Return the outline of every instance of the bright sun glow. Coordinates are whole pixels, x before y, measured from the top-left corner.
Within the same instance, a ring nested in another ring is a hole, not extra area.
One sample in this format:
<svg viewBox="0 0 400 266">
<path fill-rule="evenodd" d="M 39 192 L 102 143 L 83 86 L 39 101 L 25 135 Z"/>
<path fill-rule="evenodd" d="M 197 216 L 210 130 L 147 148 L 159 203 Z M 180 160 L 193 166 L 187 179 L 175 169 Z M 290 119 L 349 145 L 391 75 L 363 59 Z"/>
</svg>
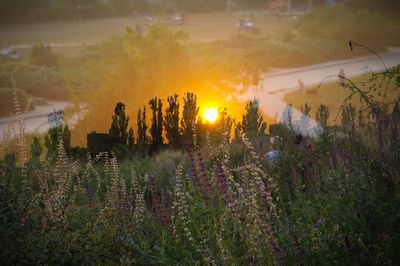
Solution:
<svg viewBox="0 0 400 266">
<path fill-rule="evenodd" d="M 204 113 L 204 117 L 206 121 L 211 123 L 215 122 L 218 117 L 218 112 L 215 107 L 212 107 L 205 109 Z"/>
</svg>

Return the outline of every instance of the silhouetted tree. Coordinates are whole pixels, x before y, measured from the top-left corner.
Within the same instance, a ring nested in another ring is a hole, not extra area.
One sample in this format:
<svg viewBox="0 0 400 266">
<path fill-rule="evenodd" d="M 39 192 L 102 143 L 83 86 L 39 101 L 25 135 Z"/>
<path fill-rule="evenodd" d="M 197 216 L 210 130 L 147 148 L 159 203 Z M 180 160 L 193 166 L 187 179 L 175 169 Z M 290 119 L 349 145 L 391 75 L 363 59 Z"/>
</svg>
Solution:
<svg viewBox="0 0 400 266">
<path fill-rule="evenodd" d="M 224 108 L 219 110 L 219 121 L 217 129 L 218 134 L 221 136 L 222 136 L 227 133 L 227 137 L 229 142 L 230 136 L 230 135 L 233 123 L 233 119 L 228 115 L 227 110 L 228 109 Z"/>
<path fill-rule="evenodd" d="M 123 144 L 127 144 L 128 138 L 128 133 L 127 131 L 128 127 L 129 117 L 126 116 L 125 111 L 125 104 L 119 101 L 116 105 L 112 119 L 112 123 L 111 127 L 109 131 L 109 135 L 113 138 L 119 143 Z"/>
<path fill-rule="evenodd" d="M 178 95 L 175 94 L 168 97 L 168 108 L 167 106 L 165 113 L 166 111 L 164 122 L 164 126 L 166 133 L 166 137 L 169 143 L 172 147 L 176 148 L 180 147 L 181 143 L 180 140 L 181 136 L 179 130 L 179 108 Z"/>
<path fill-rule="evenodd" d="M 227 110 L 226 108 L 220 108 L 218 111 L 218 117 L 214 124 L 207 124 L 207 123 L 202 125 L 198 123 L 198 127 L 202 128 L 206 127 L 206 133 L 201 131 L 203 130 L 197 128 L 199 137 L 199 140 L 202 141 L 205 137 L 208 131 L 211 143 L 222 143 L 220 142 L 224 139 L 224 136 L 229 143 L 231 130 L 232 129 L 233 119 L 228 115 Z"/>
<path fill-rule="evenodd" d="M 134 136 L 134 132 L 132 127 L 130 127 L 128 133 L 128 138 L 127 142 L 129 143 L 127 143 L 130 148 L 132 148 L 135 142 Z"/>
<path fill-rule="evenodd" d="M 163 143 L 162 134 L 163 127 L 162 126 L 162 101 L 156 97 L 152 99 L 149 101 L 150 108 L 152 111 L 152 123 L 150 131 L 152 139 L 152 143 L 151 151 L 155 151 L 159 149 Z"/>
<path fill-rule="evenodd" d="M 197 96 L 194 94 L 189 92 L 187 93 L 186 93 L 183 99 L 184 100 L 183 113 L 182 112 L 181 128 L 184 138 L 186 141 L 190 141 L 192 139 L 193 135 L 193 127 L 195 126 L 196 120 L 199 110 L 197 106 Z"/>
<path fill-rule="evenodd" d="M 259 108 L 259 103 L 257 99 L 254 99 L 247 104 L 245 109 L 245 113 L 242 117 L 242 121 L 241 126 L 243 133 L 245 133 L 249 139 L 253 139 L 260 136 L 264 136 L 265 134 L 266 126 L 267 126 L 265 122 L 263 122 L 263 118 L 260 113 Z"/>
<path fill-rule="evenodd" d="M 234 139 L 235 141 L 239 141 L 241 140 L 241 136 L 240 136 L 242 131 L 242 127 L 241 122 L 237 122 L 234 128 L 235 128 L 234 133 Z"/>
<path fill-rule="evenodd" d="M 139 110 L 141 109 L 138 110 L 137 125 L 137 144 L 141 146 L 145 145 L 147 142 L 147 127 L 148 129 L 146 122 L 146 108 L 147 107 L 143 106 L 143 111 Z"/>
</svg>

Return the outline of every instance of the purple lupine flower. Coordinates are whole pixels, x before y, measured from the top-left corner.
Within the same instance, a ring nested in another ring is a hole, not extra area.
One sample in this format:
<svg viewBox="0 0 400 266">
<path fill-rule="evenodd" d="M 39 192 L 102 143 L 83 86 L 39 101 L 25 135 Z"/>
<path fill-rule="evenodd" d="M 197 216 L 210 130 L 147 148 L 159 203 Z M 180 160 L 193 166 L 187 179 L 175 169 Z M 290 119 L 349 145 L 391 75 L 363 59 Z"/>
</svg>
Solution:
<svg viewBox="0 0 400 266">
<path fill-rule="evenodd" d="M 190 166 L 189 174 L 192 179 L 194 182 L 197 188 L 201 189 L 201 185 L 199 177 L 197 172 L 194 155 L 193 152 L 191 145 L 186 144 L 185 147 L 187 152 L 189 156 Z"/>
<path fill-rule="evenodd" d="M 122 236 L 117 236 L 115 240 L 118 242 L 121 242 L 125 240 L 126 239 Z"/>
<path fill-rule="evenodd" d="M 350 256 L 351 257 L 353 257 L 353 253 L 350 243 L 349 239 L 347 234 L 346 233 L 343 237 L 343 239 L 344 245 Z"/>
<path fill-rule="evenodd" d="M 210 192 L 214 192 L 214 190 L 210 180 L 206 172 L 206 165 L 203 158 L 202 154 L 199 150 L 197 153 L 197 159 L 198 159 L 201 176 L 202 176 L 205 183 Z"/>
<path fill-rule="evenodd" d="M 270 186 L 268 179 L 268 178 L 264 177 L 263 179 L 264 189 L 262 192 L 262 202 L 265 208 L 269 209 L 268 215 L 269 219 L 269 223 L 267 223 L 267 221 L 263 219 L 262 215 L 258 218 L 261 225 L 266 235 L 271 235 L 268 239 L 269 244 L 271 247 L 276 256 L 279 260 L 279 264 L 281 265 L 285 265 L 285 255 L 283 251 L 280 247 L 276 240 L 275 234 L 272 230 L 272 226 L 276 221 L 276 212 L 274 206 L 270 206 L 269 203 L 271 201 Z"/>
<path fill-rule="evenodd" d="M 162 204 L 161 206 L 162 216 L 162 220 L 165 227 L 169 227 L 169 226 L 171 223 L 171 219 L 170 214 L 168 210 L 169 206 L 169 198 L 167 193 L 165 189 L 163 188 L 161 188 L 161 200 Z"/>
<path fill-rule="evenodd" d="M 301 266 L 305 265 L 304 264 L 304 250 L 300 244 L 299 238 L 297 234 L 295 233 L 293 233 L 293 238 L 296 249 L 296 253 L 298 260 L 298 264 Z"/>
<path fill-rule="evenodd" d="M 165 188 L 161 188 L 161 200 L 163 207 L 167 209 L 167 207 L 168 209 L 170 205 L 169 201 L 169 197 L 167 191 L 166 192 Z"/>
<path fill-rule="evenodd" d="M 160 224 L 166 228 L 168 228 L 170 224 L 170 219 L 169 215 L 161 205 L 160 199 L 157 193 L 156 188 L 154 175 L 150 177 L 151 187 L 151 191 L 152 209 L 155 217 L 159 224 Z"/>
<path fill-rule="evenodd" d="M 92 208 L 93 198 L 93 192 L 88 183 L 86 183 L 85 190 L 85 194 L 87 198 L 89 206 L 89 208 Z"/>
<path fill-rule="evenodd" d="M 234 211 L 236 206 L 236 202 L 230 197 L 228 190 L 228 186 L 226 177 L 221 165 L 218 165 L 217 168 L 216 172 L 216 176 L 220 186 L 220 188 L 223 194 L 224 200 L 227 205 L 231 210 L 233 213 Z"/>
<path fill-rule="evenodd" d="M 156 215 L 159 214 L 160 210 L 160 203 L 158 195 L 156 192 L 155 178 L 152 174 L 152 176 L 150 176 L 151 190 L 151 195 L 152 207 L 153 211 Z"/>
</svg>

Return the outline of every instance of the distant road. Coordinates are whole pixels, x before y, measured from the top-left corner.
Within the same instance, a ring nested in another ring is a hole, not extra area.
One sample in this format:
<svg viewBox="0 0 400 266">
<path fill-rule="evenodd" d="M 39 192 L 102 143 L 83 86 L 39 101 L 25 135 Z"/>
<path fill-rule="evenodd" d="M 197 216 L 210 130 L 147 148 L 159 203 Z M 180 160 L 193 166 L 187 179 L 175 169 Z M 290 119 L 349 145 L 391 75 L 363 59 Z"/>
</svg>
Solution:
<svg viewBox="0 0 400 266">
<path fill-rule="evenodd" d="M 277 70 L 263 75 L 263 79 L 258 88 L 254 88 L 247 91 L 241 98 L 243 100 L 248 100 L 256 97 L 260 102 L 260 108 L 264 114 L 279 121 L 282 119 L 282 115 L 288 105 L 282 99 L 285 94 L 295 90 L 299 89 L 299 78 L 307 86 L 317 85 L 322 82 L 337 81 L 339 71 L 342 67 L 347 77 L 355 77 L 373 71 L 381 71 L 387 68 L 393 67 L 400 64 L 400 49 L 392 48 L 390 52 L 379 54 L 385 65 L 381 62 L 379 58 L 373 55 L 348 60 L 334 61 L 326 63 L 313 65 L 301 68 Z M 297 110 L 293 110 L 293 121 L 300 120 L 302 113 Z M 310 121 L 311 129 L 303 134 L 312 134 L 316 125 L 316 121 Z"/>
<path fill-rule="evenodd" d="M 34 110 L 27 112 L 23 115 L 24 117 L 25 129 L 25 133 L 31 133 L 35 132 L 42 133 L 47 131 L 49 127 L 48 124 L 48 114 L 56 110 L 63 110 L 71 104 L 68 102 L 49 102 L 45 105 L 36 106 Z M 14 138 L 18 131 L 17 116 L 10 116 L 12 117 L 0 118 L 0 143 L 3 141 L 5 132 L 10 129 L 10 136 L 8 137 Z"/>
<path fill-rule="evenodd" d="M 275 93 L 283 91 L 286 93 L 298 89 L 299 79 L 301 79 L 306 86 L 310 86 L 319 84 L 322 82 L 332 80 L 336 80 L 341 67 L 344 70 L 346 77 L 354 77 L 371 72 L 381 71 L 385 69 L 385 64 L 389 68 L 400 64 L 400 48 L 396 49 L 392 48 L 391 52 L 383 53 L 379 55 L 384 63 L 384 65 L 377 56 L 373 55 L 367 56 L 346 60 L 335 61 L 298 68 L 292 69 L 284 69 L 264 74 L 264 77 L 262 86 L 264 92 Z"/>
</svg>

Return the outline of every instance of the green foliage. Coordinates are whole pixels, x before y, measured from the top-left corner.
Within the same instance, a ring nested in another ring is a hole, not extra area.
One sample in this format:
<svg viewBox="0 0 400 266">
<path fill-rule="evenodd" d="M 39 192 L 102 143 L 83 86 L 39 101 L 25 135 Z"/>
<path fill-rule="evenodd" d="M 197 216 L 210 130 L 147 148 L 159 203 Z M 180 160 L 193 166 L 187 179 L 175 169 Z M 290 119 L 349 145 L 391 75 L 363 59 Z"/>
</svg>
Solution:
<svg viewBox="0 0 400 266">
<path fill-rule="evenodd" d="M 36 161 L 39 160 L 42 153 L 42 147 L 39 138 L 35 136 L 33 139 L 33 143 L 31 145 L 31 159 Z"/>
<path fill-rule="evenodd" d="M 191 142 L 191 141 L 193 134 L 193 128 L 195 127 L 197 116 L 198 116 L 199 108 L 197 105 L 197 97 L 194 93 L 189 92 L 184 95 L 183 100 L 184 102 L 182 115 L 181 124 L 182 135 L 183 135 L 185 141 L 187 141 Z"/>
<path fill-rule="evenodd" d="M 180 136 L 179 123 L 179 106 L 178 95 L 174 94 L 175 95 L 168 96 L 167 103 L 168 101 L 168 106 L 165 112 L 164 126 L 166 133 L 166 137 L 168 141 L 168 142 L 172 147 L 177 148 L 181 146 L 180 140 L 181 140 Z"/>
<path fill-rule="evenodd" d="M 135 143 L 134 132 L 132 127 L 130 127 L 128 133 L 128 138 L 127 143 L 129 147 L 133 147 L 134 143 Z"/>
<path fill-rule="evenodd" d="M 242 118 L 241 127 L 243 131 L 249 138 L 250 139 L 255 139 L 256 137 L 260 137 L 265 135 L 266 126 L 267 126 L 265 122 L 264 122 L 259 110 L 259 102 L 256 98 L 248 103 L 247 102 L 245 113 Z"/>
<path fill-rule="evenodd" d="M 151 151 L 155 151 L 159 150 L 163 143 L 163 122 L 162 105 L 162 101 L 156 97 L 152 99 L 149 101 L 150 108 L 152 111 L 152 124 L 150 130 L 151 135 L 152 139 L 151 146 Z"/>
<path fill-rule="evenodd" d="M 380 14 L 373 11 L 368 11 L 365 9 L 361 9 L 351 10 L 346 4 L 340 4 L 332 8 L 318 8 L 314 10 L 300 21 L 299 26 L 299 30 L 304 34 L 311 36 L 315 36 L 330 39 L 334 39 L 343 42 L 350 40 L 356 40 L 376 49 L 381 49 L 385 46 L 388 36 L 388 27 L 389 23 L 384 14 Z"/>
<path fill-rule="evenodd" d="M 16 169 L 16 164 L 17 160 L 16 159 L 16 155 L 12 153 L 7 153 L 4 157 L 4 158 L 1 162 L 1 167 L 4 169 L 5 173 L 3 174 L 8 175 L 6 174 L 10 175 L 13 174 Z"/>
<path fill-rule="evenodd" d="M 143 106 L 143 110 L 138 109 L 137 122 L 137 144 L 139 149 L 143 156 L 144 155 L 146 154 L 146 143 L 147 145 L 149 139 L 147 133 L 148 125 L 147 127 L 146 116 L 146 108 L 147 107 Z"/>
<path fill-rule="evenodd" d="M 68 99 L 69 93 L 66 82 L 64 80 L 61 71 L 58 67 L 51 67 L 34 65 L 25 61 L 14 61 L 12 62 L 2 62 L 0 65 L 0 87 L 5 88 L 12 88 L 16 87 L 25 92 L 30 96 L 43 97 L 47 99 L 62 100 Z M 75 84 L 78 88 L 78 84 Z M 4 99 L 1 96 L 0 99 Z M 8 104 L 5 101 L 4 104 Z"/>
<path fill-rule="evenodd" d="M 125 104 L 120 102 L 119 101 L 116 105 L 112 119 L 112 123 L 111 127 L 109 131 L 109 135 L 117 142 L 123 144 L 127 144 L 128 142 L 128 129 L 129 117 L 126 116 L 125 111 Z"/>
<path fill-rule="evenodd" d="M 51 128 L 49 129 L 47 134 L 45 136 L 45 146 L 47 149 L 47 153 L 46 158 L 50 161 L 55 159 L 56 158 L 57 150 L 58 147 L 61 139 L 65 150 L 68 152 L 71 147 L 71 132 L 69 129 L 68 125 L 63 125 L 65 126 L 60 125 L 62 126 Z"/>
<path fill-rule="evenodd" d="M 41 44 L 33 46 L 30 50 L 29 55 L 31 63 L 35 65 L 52 67 L 57 66 L 57 56 L 53 52 L 51 49 L 50 45 L 46 44 Z"/>
<path fill-rule="evenodd" d="M 138 144 L 146 144 L 148 139 L 147 133 L 147 129 L 146 116 L 146 109 L 144 105 L 143 110 L 138 110 L 137 125 L 138 131 Z"/>
</svg>

